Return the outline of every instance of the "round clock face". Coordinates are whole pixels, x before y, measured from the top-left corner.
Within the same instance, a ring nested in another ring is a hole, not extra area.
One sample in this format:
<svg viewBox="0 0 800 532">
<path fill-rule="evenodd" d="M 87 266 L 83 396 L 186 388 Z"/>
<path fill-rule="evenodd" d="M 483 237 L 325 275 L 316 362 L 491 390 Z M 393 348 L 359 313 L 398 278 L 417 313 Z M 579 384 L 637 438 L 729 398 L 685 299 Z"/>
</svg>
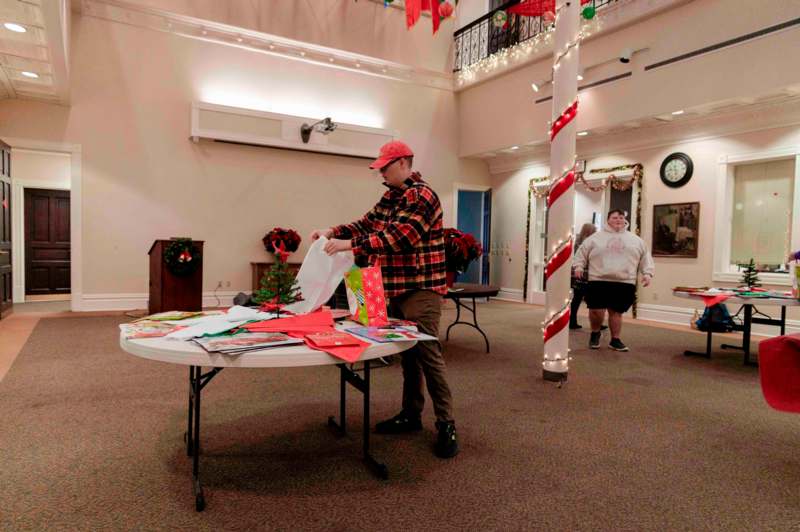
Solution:
<svg viewBox="0 0 800 532">
<path fill-rule="evenodd" d="M 663 182 L 668 185 L 673 187 L 685 184 L 691 176 L 693 168 L 692 162 L 688 155 L 676 153 L 667 157 L 664 161 L 661 168 L 661 177 Z"/>
<path fill-rule="evenodd" d="M 669 181 L 674 183 L 680 181 L 686 175 L 688 168 L 685 162 L 680 159 L 673 159 L 666 164 L 665 171 L 665 178 Z"/>
</svg>

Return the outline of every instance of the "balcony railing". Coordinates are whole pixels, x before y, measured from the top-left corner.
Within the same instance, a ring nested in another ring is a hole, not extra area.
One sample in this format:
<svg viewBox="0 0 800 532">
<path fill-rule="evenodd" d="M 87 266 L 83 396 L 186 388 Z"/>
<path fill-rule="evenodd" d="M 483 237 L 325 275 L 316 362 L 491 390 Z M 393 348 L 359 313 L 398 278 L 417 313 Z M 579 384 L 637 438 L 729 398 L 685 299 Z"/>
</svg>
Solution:
<svg viewBox="0 0 800 532">
<path fill-rule="evenodd" d="M 520 0 L 511 0 L 465 26 L 454 33 L 455 47 L 454 67 L 452 71 L 457 72 L 484 59 L 501 50 L 526 41 L 548 31 L 552 25 L 540 17 L 520 16 L 508 13 L 507 25 L 503 27 L 496 27 L 493 23 L 494 14 L 499 11 L 504 11 L 522 1 Z M 591 4 L 598 10 L 616 2 L 619 0 L 592 0 Z"/>
</svg>

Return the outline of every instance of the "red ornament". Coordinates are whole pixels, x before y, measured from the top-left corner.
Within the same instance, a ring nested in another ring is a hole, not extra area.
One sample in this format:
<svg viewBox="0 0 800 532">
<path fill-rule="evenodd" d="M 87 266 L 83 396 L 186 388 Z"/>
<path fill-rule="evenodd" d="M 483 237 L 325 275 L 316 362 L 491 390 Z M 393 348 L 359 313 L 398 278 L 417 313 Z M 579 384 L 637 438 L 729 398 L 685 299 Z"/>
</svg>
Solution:
<svg viewBox="0 0 800 532">
<path fill-rule="evenodd" d="M 445 2 L 439 6 L 439 13 L 442 18 L 448 18 L 454 13 L 454 9 L 453 5 L 448 2 Z"/>
<path fill-rule="evenodd" d="M 179 256 L 178 259 L 179 262 L 190 262 L 192 259 L 191 255 L 187 250 L 183 250 Z"/>
</svg>

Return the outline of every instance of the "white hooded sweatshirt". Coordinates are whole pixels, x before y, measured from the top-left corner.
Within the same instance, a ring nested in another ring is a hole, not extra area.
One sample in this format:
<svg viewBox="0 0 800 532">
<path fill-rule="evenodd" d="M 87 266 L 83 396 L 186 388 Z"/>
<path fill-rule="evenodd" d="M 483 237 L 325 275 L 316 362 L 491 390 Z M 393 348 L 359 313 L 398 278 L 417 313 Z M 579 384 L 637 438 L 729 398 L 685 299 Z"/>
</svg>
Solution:
<svg viewBox="0 0 800 532">
<path fill-rule="evenodd" d="M 575 254 L 573 263 L 576 270 L 584 271 L 588 268 L 588 275 L 589 281 L 600 281 L 621 282 L 631 284 L 637 284 L 637 272 L 652 277 L 654 273 L 654 263 L 645 243 L 640 237 L 632 233 L 625 228 L 618 232 L 606 225 L 602 230 L 595 233 L 585 240 Z"/>
</svg>

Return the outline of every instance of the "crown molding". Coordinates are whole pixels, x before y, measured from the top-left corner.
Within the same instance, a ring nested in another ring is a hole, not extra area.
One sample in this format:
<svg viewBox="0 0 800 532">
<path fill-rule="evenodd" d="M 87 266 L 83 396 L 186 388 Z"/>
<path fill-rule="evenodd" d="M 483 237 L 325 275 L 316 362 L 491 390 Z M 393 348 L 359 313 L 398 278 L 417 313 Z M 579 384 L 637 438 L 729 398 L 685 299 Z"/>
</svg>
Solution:
<svg viewBox="0 0 800 532">
<path fill-rule="evenodd" d="M 701 142 L 713 139 L 800 125 L 800 97 L 783 102 L 751 105 L 735 111 L 717 115 L 702 115 L 678 121 L 635 128 L 625 131 L 601 135 L 578 141 L 577 152 L 579 159 L 588 159 L 610 154 L 620 154 L 687 143 Z M 524 156 L 511 158 L 498 156 L 488 160 L 490 175 L 549 166 L 549 145 L 543 144 L 541 148 Z"/>
<path fill-rule="evenodd" d="M 374 57 L 291 39 L 275 35 L 170 12 L 165 10 L 142 6 L 121 0 L 81 0 L 78 11 L 85 16 L 171 34 L 182 37 L 241 49 L 293 61 L 298 61 L 324 68 L 348 71 L 352 73 L 448 91 L 454 91 L 452 74 L 423 69 Z"/>
</svg>

